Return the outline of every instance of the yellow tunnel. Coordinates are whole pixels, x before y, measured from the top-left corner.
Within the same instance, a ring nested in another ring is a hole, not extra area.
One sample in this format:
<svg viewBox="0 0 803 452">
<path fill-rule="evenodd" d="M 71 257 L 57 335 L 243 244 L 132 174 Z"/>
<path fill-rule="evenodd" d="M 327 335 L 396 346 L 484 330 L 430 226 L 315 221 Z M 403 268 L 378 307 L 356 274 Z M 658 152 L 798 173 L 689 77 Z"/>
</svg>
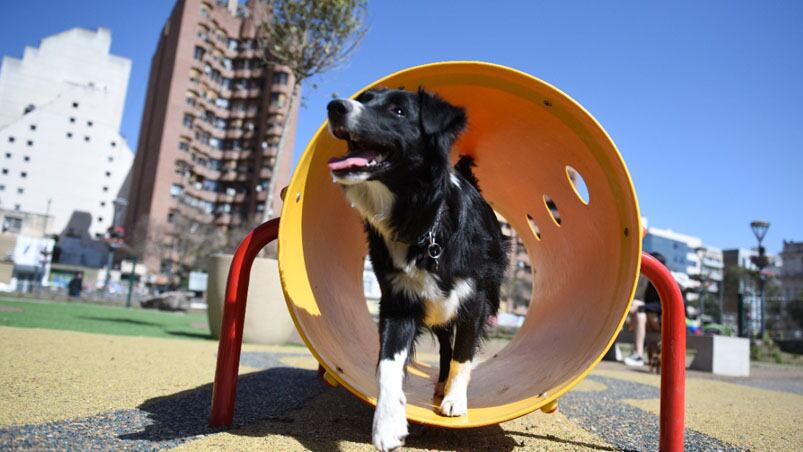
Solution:
<svg viewBox="0 0 803 452">
<path fill-rule="evenodd" d="M 410 366 L 405 386 L 408 419 L 417 423 L 454 428 L 477 427 L 506 421 L 547 405 L 580 381 L 599 361 L 614 340 L 624 320 L 638 277 L 641 248 L 639 211 L 631 179 L 612 140 L 588 112 L 558 89 L 525 73 L 498 65 L 476 62 L 444 62 L 402 70 L 367 86 L 415 89 L 422 86 L 468 111 L 469 126 L 453 150 L 453 155 L 468 154 L 476 159 L 475 171 L 486 199 L 519 233 L 528 250 L 532 264 L 534 291 L 526 321 L 509 345 L 474 369 L 468 395 L 469 413 L 456 419 L 439 415 L 432 396 L 438 370 L 420 361 Z M 362 279 L 366 242 L 360 219 L 348 205 L 339 187 L 333 184 L 327 166 L 328 158 L 345 153 L 345 143 L 330 136 L 323 124 L 309 143 L 290 182 L 282 211 L 279 238 L 279 268 L 289 310 L 304 341 L 329 374 L 360 399 L 375 404 L 377 391 L 375 375 L 379 344 L 377 329 L 366 307 Z M 587 185 L 587 203 L 570 179 L 575 170 Z M 559 212 L 559 223 L 547 207 L 546 199 L 551 199 Z"/>
</svg>

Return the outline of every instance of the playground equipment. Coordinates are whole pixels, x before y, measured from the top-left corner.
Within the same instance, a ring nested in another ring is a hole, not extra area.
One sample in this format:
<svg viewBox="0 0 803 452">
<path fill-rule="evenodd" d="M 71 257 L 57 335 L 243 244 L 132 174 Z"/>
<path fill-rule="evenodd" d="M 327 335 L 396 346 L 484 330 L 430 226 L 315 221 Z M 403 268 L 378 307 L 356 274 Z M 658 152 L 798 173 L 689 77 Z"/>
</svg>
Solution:
<svg viewBox="0 0 803 452">
<path fill-rule="evenodd" d="M 655 284 L 664 305 L 661 396 L 661 450 L 683 450 L 685 335 L 683 304 L 677 287 L 668 271 L 652 257 L 641 253 L 641 225 L 636 197 L 627 169 L 609 136 L 587 111 L 557 88 L 524 73 L 498 65 L 475 62 L 448 62 L 420 66 L 400 71 L 369 85 L 415 89 L 421 85 L 467 110 L 470 125 L 454 147 L 454 155 L 469 154 L 475 158 L 477 175 L 485 197 L 516 230 L 527 247 L 532 264 L 534 292 L 527 318 L 508 346 L 475 368 L 469 388 L 469 413 L 457 418 L 439 416 L 432 396 L 438 370 L 420 361 L 409 366 L 405 388 L 409 421 L 447 428 L 468 428 L 500 423 L 540 409 L 549 413 L 557 408 L 557 399 L 586 376 L 611 346 L 627 315 L 640 269 Z M 360 219 L 331 180 L 326 163 L 330 157 L 344 153 L 344 143 L 331 137 L 323 125 L 307 146 L 287 190 L 281 217 L 261 225 L 246 237 L 234 257 L 229 277 L 210 424 L 229 425 L 232 420 L 240 346 L 250 264 L 260 249 L 278 236 L 281 279 L 288 307 L 301 337 L 324 370 L 326 381 L 339 384 L 361 399 L 374 405 L 377 393 L 375 373 L 378 350 L 377 329 L 366 308 L 362 280 L 366 244 Z M 586 184 L 587 194 L 578 189 L 580 177 Z"/>
</svg>

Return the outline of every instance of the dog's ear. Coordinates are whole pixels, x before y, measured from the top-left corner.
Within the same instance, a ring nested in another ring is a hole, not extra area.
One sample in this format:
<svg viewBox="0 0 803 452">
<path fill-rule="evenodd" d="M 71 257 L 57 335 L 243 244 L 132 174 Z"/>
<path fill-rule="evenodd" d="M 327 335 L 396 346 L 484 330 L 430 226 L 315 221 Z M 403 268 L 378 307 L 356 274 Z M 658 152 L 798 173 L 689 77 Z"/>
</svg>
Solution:
<svg viewBox="0 0 803 452">
<path fill-rule="evenodd" d="M 426 135 L 433 139 L 434 142 L 446 152 L 450 150 L 451 146 L 454 141 L 466 126 L 467 120 L 465 109 L 451 105 L 436 95 L 430 93 L 419 87 L 418 94 L 420 108 L 419 112 L 422 129 Z"/>
</svg>

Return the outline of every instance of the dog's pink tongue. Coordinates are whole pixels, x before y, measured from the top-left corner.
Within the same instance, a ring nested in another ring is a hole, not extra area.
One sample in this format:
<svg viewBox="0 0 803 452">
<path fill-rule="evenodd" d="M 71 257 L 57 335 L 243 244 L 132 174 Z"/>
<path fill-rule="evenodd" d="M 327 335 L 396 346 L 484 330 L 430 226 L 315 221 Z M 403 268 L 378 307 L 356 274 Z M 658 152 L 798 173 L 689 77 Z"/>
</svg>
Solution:
<svg viewBox="0 0 803 452">
<path fill-rule="evenodd" d="M 329 169 L 333 171 L 345 169 L 353 167 L 363 167 L 367 166 L 369 161 L 368 158 L 357 156 L 352 156 L 345 158 L 333 158 L 329 160 L 328 165 Z"/>
</svg>

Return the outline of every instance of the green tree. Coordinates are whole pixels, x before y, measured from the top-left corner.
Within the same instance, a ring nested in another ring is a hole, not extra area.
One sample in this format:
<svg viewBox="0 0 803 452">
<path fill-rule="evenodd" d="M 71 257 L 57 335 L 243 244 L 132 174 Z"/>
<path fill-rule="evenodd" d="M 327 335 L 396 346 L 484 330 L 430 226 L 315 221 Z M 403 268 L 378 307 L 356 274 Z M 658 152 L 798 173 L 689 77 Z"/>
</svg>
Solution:
<svg viewBox="0 0 803 452">
<path fill-rule="evenodd" d="M 280 65 L 286 67 L 292 75 L 292 92 L 282 126 L 278 149 L 282 149 L 285 139 L 287 126 L 294 104 L 297 100 L 302 82 L 310 77 L 321 74 L 339 66 L 348 61 L 367 31 L 365 23 L 367 12 L 367 0 L 267 0 L 268 7 L 259 21 L 259 39 L 266 63 L 270 66 Z M 266 211 L 266 219 L 272 216 L 273 194 L 275 190 L 275 177 L 272 177 L 268 189 Z M 273 167 L 279 167 L 278 154 Z"/>
</svg>

